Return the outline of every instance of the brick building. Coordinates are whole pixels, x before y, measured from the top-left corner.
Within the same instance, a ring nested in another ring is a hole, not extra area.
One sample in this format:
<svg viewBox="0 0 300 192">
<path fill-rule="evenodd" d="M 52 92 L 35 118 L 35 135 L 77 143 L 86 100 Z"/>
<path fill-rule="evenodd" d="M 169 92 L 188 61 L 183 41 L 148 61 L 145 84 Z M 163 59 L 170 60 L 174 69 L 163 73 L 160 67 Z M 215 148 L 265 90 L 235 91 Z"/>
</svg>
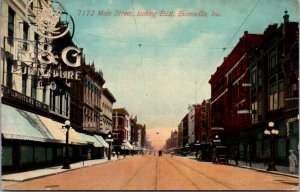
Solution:
<svg viewBox="0 0 300 192">
<path fill-rule="evenodd" d="M 231 146 L 238 146 L 239 138 L 234 136 L 250 127 L 250 106 L 249 73 L 248 51 L 249 53 L 250 48 L 260 43 L 263 35 L 249 34 L 246 30 L 240 40 L 228 56 L 224 58 L 223 63 L 218 67 L 216 72 L 211 77 L 209 81 L 211 85 L 211 98 L 210 102 L 211 106 L 211 128 L 216 127 L 224 128 L 225 141 L 222 141 Z M 236 149 L 230 148 L 232 150 Z"/>
<path fill-rule="evenodd" d="M 251 157 L 255 159 L 266 160 L 270 157 L 272 143 L 270 137 L 264 135 L 264 131 L 268 126 L 268 122 L 274 122 L 274 128 L 278 130 L 279 134 L 274 138 L 275 154 L 275 159 L 276 163 L 284 164 L 288 164 L 288 150 L 294 150 L 298 155 L 299 131 L 299 126 L 298 122 L 299 108 L 298 104 L 299 100 L 298 92 L 299 90 L 299 71 L 298 62 L 299 58 L 298 39 L 298 22 L 289 22 L 288 14 L 285 11 L 284 21 L 281 25 L 275 24 L 268 26 L 264 32 L 262 43 L 250 51 L 249 59 L 251 71 L 250 77 L 251 85 L 251 90 L 250 95 L 251 99 L 252 121 L 251 130 L 246 135 L 251 138 L 252 142 L 248 144 L 251 150 Z"/>
</svg>

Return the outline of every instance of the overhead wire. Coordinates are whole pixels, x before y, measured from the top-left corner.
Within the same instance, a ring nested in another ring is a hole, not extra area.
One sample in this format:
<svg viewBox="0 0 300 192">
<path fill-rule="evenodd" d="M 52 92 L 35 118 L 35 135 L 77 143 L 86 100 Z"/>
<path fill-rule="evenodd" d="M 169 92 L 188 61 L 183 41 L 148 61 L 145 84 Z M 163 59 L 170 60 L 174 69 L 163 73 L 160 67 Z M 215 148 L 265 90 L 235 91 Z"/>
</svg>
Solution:
<svg viewBox="0 0 300 192">
<path fill-rule="evenodd" d="M 139 34 L 138 31 L 136 19 L 135 14 L 133 14 L 135 26 L 137 38 L 138 46 L 139 46 L 140 60 L 142 68 L 143 81 L 144 83 L 145 95 L 147 96 L 145 77 L 143 62 L 143 56 L 141 46 L 143 45 L 140 42 Z M 131 4 L 133 13 L 135 13 L 133 2 L 133 0 L 131 0 Z"/>
<path fill-rule="evenodd" d="M 215 65 L 216 66 L 223 55 L 225 51 L 226 50 L 228 50 L 226 49 L 230 47 L 228 47 L 236 36 L 240 30 L 246 22 L 256 8 L 260 2 L 262 0 L 258 0 L 251 10 L 247 15 L 241 24 L 233 35 L 230 39 L 226 45 L 223 49 L 223 50 L 219 55 L 216 61 L 213 66 L 215 69 Z M 204 79 L 201 84 L 203 84 L 206 79 L 208 83 L 208 81 L 205 77 Z M 208 72 L 207 76 L 211 75 Z"/>
</svg>

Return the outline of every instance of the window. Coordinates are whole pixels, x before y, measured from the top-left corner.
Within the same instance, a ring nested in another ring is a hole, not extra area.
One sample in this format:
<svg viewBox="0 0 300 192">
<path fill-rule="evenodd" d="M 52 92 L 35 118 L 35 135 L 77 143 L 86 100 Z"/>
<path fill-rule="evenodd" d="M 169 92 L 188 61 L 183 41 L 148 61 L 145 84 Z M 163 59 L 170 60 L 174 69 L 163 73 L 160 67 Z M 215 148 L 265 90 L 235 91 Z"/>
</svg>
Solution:
<svg viewBox="0 0 300 192">
<path fill-rule="evenodd" d="M 276 48 L 274 48 L 270 51 L 269 56 L 269 69 L 270 69 L 274 68 L 277 64 L 277 63 Z"/>
<path fill-rule="evenodd" d="M 68 93 L 65 94 L 66 108 L 66 116 L 70 115 L 69 114 L 69 97 Z"/>
<path fill-rule="evenodd" d="M 13 9 L 9 8 L 8 13 L 8 42 L 11 46 L 13 44 L 14 32 L 14 27 L 15 13 Z"/>
<path fill-rule="evenodd" d="M 26 41 L 28 40 L 29 34 L 29 25 L 25 22 L 23 22 L 23 40 Z M 23 43 L 23 48 L 24 50 L 28 50 L 28 43 L 26 42 Z"/>
<path fill-rule="evenodd" d="M 39 36 L 36 32 L 34 35 L 35 44 L 34 48 L 34 52 L 37 53 L 38 51 L 38 44 Z"/>
<path fill-rule="evenodd" d="M 22 94 L 26 95 L 27 89 L 27 84 L 28 74 L 26 73 L 27 74 L 22 74 Z M 27 67 L 24 67 L 25 71 L 26 69 L 25 68 Z"/>
<path fill-rule="evenodd" d="M 45 103 L 46 103 L 46 86 L 43 86 L 43 93 L 42 102 Z"/>
<path fill-rule="evenodd" d="M 291 98 L 297 98 L 298 96 L 298 84 L 296 75 L 295 74 L 291 76 L 289 80 L 290 85 L 289 96 Z"/>
<path fill-rule="evenodd" d="M 31 97 L 35 99 L 36 99 L 37 87 L 37 77 L 36 76 L 32 76 L 31 83 Z"/>
<path fill-rule="evenodd" d="M 282 81 L 274 83 L 270 86 L 269 87 L 269 111 L 271 111 L 279 109 L 284 107 L 284 85 L 283 81 Z"/>
<path fill-rule="evenodd" d="M 7 65 L 6 74 L 6 86 L 10 88 L 12 88 L 13 77 L 12 72 L 13 61 L 12 56 L 11 54 L 6 54 Z"/>
</svg>

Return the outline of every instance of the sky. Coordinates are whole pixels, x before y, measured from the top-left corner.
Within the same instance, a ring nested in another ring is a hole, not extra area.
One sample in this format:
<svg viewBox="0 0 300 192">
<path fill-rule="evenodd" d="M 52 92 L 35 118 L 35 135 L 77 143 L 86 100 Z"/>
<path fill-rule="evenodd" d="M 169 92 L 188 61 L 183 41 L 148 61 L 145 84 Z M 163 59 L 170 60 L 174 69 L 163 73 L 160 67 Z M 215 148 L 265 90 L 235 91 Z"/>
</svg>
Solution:
<svg viewBox="0 0 300 192">
<path fill-rule="evenodd" d="M 172 0 L 59 0 L 73 17 L 75 24 L 74 42 L 77 46 L 82 48 L 87 62 L 94 62 L 96 69 L 102 69 L 106 81 L 105 85 L 112 93 L 118 101 L 114 104 L 114 108 L 125 107 L 132 116 L 137 115 L 139 123 L 146 124 L 147 129 L 154 129 L 160 131 L 161 138 L 164 142 L 164 134 L 170 136 L 170 130 L 175 130 L 182 119 L 188 111 L 188 106 L 210 98 L 210 86 L 208 82 L 211 75 L 215 72 L 217 67 L 222 64 L 223 58 L 229 54 L 245 31 L 257 34 L 262 34 L 268 25 L 283 22 L 284 11 L 287 9 L 290 16 L 290 21 L 299 21 L 298 0 Z M 200 16 L 179 16 L 183 13 L 196 12 Z M 160 13 L 170 13 L 170 16 L 161 16 Z M 129 12 L 134 12 L 128 16 L 124 15 Z M 106 14 L 98 15 L 99 11 Z M 147 12 L 146 16 L 139 15 Z M 152 139 L 157 140 L 153 135 Z"/>
</svg>

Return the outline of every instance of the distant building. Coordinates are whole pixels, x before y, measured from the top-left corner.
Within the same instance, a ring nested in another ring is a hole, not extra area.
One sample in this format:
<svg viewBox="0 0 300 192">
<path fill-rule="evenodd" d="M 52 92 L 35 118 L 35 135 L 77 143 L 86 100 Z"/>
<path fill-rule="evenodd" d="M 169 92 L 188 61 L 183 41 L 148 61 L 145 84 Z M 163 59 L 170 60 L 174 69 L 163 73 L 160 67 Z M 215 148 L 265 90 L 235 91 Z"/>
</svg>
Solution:
<svg viewBox="0 0 300 192">
<path fill-rule="evenodd" d="M 100 132 L 106 133 L 107 134 L 110 130 L 112 133 L 112 113 L 113 103 L 117 102 L 116 101 L 115 97 L 113 95 L 107 88 L 103 88 L 101 94 L 101 115 Z"/>
<path fill-rule="evenodd" d="M 131 130 L 130 115 L 126 109 L 124 108 L 115 108 L 117 109 L 113 109 L 113 114 L 112 118 L 113 122 L 113 140 L 114 138 L 113 145 L 115 150 L 117 151 L 121 151 L 124 153 L 130 154 L 129 153 L 129 151 L 133 149 L 132 145 L 130 144 L 131 138 Z"/>
</svg>

